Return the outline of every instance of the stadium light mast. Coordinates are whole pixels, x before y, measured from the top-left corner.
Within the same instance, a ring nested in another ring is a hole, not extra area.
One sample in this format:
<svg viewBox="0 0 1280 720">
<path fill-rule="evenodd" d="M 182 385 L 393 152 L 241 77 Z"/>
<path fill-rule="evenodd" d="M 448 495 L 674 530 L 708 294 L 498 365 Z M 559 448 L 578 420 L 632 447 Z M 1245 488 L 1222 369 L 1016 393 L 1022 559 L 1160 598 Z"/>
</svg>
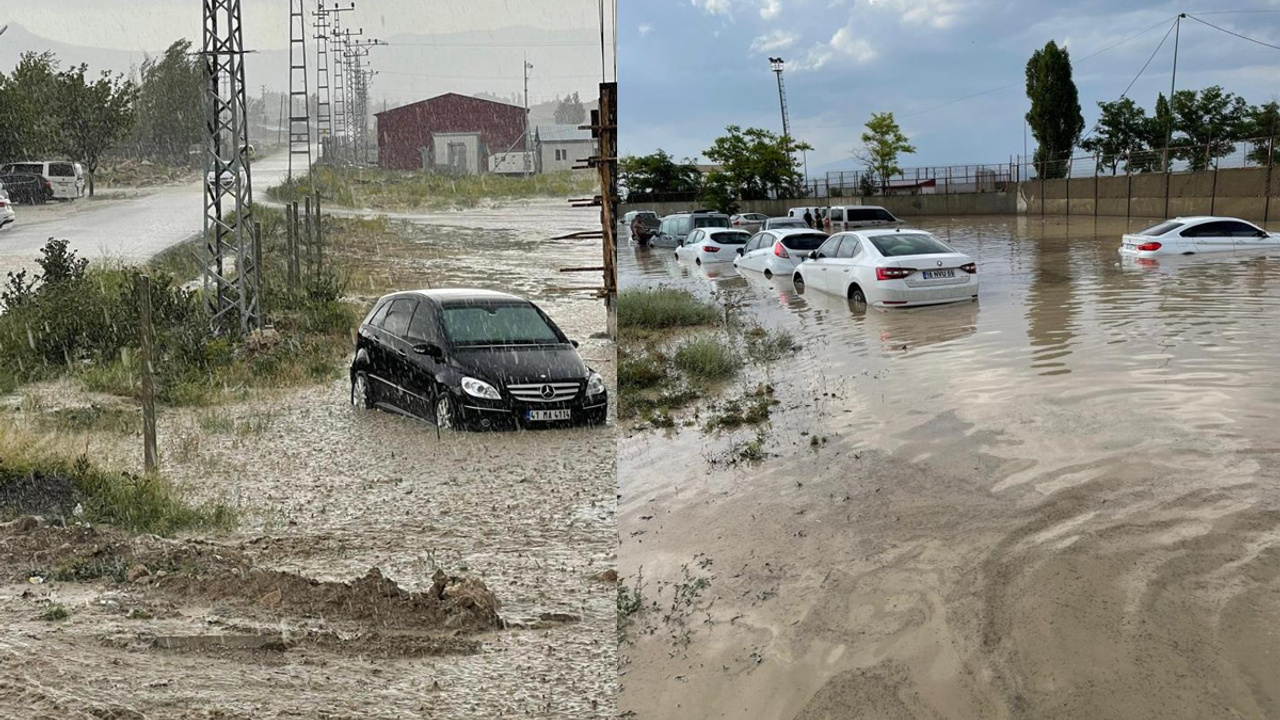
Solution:
<svg viewBox="0 0 1280 720">
<path fill-rule="evenodd" d="M 771 57 L 769 60 L 772 70 L 777 75 L 777 80 L 783 128 L 783 134 L 784 138 L 790 138 L 788 112 L 786 100 L 785 89 L 782 76 L 784 68 L 784 60 L 780 57 Z"/>
</svg>

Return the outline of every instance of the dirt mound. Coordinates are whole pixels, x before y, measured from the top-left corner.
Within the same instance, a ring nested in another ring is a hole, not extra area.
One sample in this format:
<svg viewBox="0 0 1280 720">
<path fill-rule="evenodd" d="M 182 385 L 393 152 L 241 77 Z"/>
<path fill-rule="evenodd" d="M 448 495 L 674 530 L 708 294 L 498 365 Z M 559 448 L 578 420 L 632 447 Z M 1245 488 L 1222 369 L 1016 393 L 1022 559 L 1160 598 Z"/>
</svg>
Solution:
<svg viewBox="0 0 1280 720">
<path fill-rule="evenodd" d="M 13 475 L 9 474 L 0 458 L 0 517 L 28 514 L 54 516 L 70 516 L 77 503 L 77 492 L 70 478 L 57 474 L 30 473 Z"/>
<path fill-rule="evenodd" d="M 359 623 L 363 626 L 424 630 L 478 631 L 505 627 L 496 598 L 480 579 L 454 577 L 437 570 L 428 592 L 408 592 L 373 567 L 364 576 L 348 582 L 327 582 L 257 566 L 236 549 L 195 541 L 174 541 L 152 536 L 131 537 L 110 528 L 30 526 L 15 523 L 0 526 L 0 576 L 16 582 L 27 580 L 77 582 L 103 580 L 129 586 L 147 594 L 226 605 L 249 617 L 268 619 L 307 617 Z"/>
</svg>

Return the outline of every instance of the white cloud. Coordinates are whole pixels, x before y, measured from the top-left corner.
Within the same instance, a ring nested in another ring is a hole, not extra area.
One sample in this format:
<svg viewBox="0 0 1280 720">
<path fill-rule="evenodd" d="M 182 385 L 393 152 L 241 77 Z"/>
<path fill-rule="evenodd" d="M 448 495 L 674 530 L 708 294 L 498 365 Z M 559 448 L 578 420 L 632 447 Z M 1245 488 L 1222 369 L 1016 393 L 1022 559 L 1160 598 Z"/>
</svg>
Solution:
<svg viewBox="0 0 1280 720">
<path fill-rule="evenodd" d="M 828 43 L 831 48 L 852 58 L 858 63 L 865 63 L 876 57 L 876 50 L 865 40 L 853 37 L 847 26 L 837 31 Z"/>
<path fill-rule="evenodd" d="M 760 9 L 759 13 L 762 19 L 770 20 L 778 16 L 781 12 L 781 5 L 780 0 L 766 0 L 764 6 Z"/>
<path fill-rule="evenodd" d="M 773 52 L 790 47 L 800 38 L 794 33 L 779 29 L 757 37 L 753 40 L 750 49 L 752 53 L 762 53 Z"/>
<path fill-rule="evenodd" d="M 652 25 L 647 24 L 641 24 L 638 29 L 639 35 L 643 37 L 651 33 L 653 29 Z"/>
<path fill-rule="evenodd" d="M 712 15 L 726 15 L 730 14 L 732 0 L 691 0 L 692 5 L 701 9 L 705 12 Z"/>
<path fill-rule="evenodd" d="M 960 15 L 962 0 L 868 0 L 868 5 L 874 8 L 880 8 L 898 13 L 904 23 L 925 25 L 937 29 L 944 29 L 953 25 Z"/>
</svg>

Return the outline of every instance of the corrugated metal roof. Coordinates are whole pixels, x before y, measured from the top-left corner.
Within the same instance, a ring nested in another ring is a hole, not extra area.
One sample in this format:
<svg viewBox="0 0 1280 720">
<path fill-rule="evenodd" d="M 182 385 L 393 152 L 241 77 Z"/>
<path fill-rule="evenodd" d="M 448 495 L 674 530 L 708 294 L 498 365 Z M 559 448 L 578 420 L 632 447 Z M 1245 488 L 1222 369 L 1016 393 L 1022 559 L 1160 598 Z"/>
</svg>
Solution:
<svg viewBox="0 0 1280 720">
<path fill-rule="evenodd" d="M 581 130 L 575 125 L 541 125 L 536 128 L 536 137 L 544 142 L 591 141 L 591 130 Z"/>
</svg>

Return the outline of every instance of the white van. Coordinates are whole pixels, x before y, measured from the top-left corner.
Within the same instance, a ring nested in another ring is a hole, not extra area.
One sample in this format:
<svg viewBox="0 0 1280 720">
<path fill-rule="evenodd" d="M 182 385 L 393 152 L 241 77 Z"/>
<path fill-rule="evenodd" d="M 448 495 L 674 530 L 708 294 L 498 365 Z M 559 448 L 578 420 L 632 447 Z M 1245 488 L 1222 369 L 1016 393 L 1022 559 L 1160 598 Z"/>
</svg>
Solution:
<svg viewBox="0 0 1280 720">
<path fill-rule="evenodd" d="M 27 161 L 0 166 L 0 173 L 9 172 L 17 172 L 38 174 L 49 180 L 53 193 L 53 198 L 71 200 L 83 197 L 85 190 L 85 176 L 81 163 L 67 161 Z"/>
<path fill-rule="evenodd" d="M 876 206 L 854 205 L 832 206 L 828 212 L 829 230 L 832 234 L 851 230 L 887 226 L 899 223 L 899 219 L 894 216 L 882 207 Z"/>
<path fill-rule="evenodd" d="M 788 209 L 788 217 L 792 217 L 802 219 L 807 211 L 810 213 L 814 221 L 814 229 L 823 230 L 825 217 L 827 212 L 826 208 L 815 206 L 802 206 Z"/>
</svg>

